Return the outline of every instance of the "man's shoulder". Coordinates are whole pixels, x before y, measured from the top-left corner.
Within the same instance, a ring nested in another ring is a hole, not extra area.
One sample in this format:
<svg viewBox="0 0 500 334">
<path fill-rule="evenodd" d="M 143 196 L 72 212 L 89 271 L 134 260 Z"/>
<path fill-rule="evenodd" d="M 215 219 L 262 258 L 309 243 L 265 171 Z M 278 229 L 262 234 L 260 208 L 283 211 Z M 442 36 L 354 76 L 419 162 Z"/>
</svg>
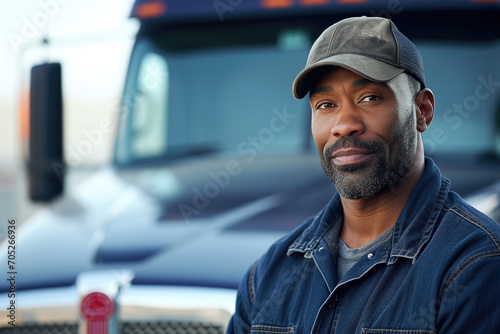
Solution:
<svg viewBox="0 0 500 334">
<path fill-rule="evenodd" d="M 444 213 L 441 223 L 445 227 L 449 227 L 453 229 L 454 233 L 463 234 L 462 238 L 473 239 L 480 243 L 489 244 L 500 252 L 500 224 L 475 208 L 466 202 L 457 194 L 453 192 L 450 192 L 443 208 Z"/>
</svg>

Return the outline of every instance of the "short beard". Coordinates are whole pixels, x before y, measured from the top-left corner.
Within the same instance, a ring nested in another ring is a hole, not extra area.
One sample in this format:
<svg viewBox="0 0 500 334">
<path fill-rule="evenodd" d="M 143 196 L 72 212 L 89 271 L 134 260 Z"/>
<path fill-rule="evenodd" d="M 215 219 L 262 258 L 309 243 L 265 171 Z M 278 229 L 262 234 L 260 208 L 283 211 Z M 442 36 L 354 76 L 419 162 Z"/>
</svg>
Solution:
<svg viewBox="0 0 500 334">
<path fill-rule="evenodd" d="M 356 137 L 343 137 L 338 140 L 332 145 L 326 149 L 324 155 L 320 155 L 323 168 L 326 174 L 330 179 L 342 197 L 353 200 L 370 198 L 377 194 L 393 189 L 406 175 L 411 168 L 415 159 L 416 153 L 416 134 L 407 132 L 411 129 L 405 128 L 393 134 L 392 142 L 396 143 L 395 147 L 389 148 L 376 141 L 363 141 Z M 353 147 L 368 151 L 375 155 L 375 160 L 365 163 L 343 166 L 336 166 L 333 162 L 332 156 L 334 152 L 341 148 L 346 148 Z"/>
</svg>

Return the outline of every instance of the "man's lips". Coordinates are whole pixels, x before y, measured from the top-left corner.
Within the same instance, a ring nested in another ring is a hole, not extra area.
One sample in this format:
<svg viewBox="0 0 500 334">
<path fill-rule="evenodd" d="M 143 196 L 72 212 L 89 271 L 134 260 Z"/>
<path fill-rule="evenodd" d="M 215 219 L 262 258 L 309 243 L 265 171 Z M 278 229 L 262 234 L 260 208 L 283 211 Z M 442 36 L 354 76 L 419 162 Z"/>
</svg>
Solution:
<svg viewBox="0 0 500 334">
<path fill-rule="evenodd" d="M 359 163 L 364 161 L 370 157 L 372 153 L 366 150 L 355 148 L 346 148 L 335 151 L 332 157 L 333 162 L 337 165 L 346 165 Z"/>
</svg>

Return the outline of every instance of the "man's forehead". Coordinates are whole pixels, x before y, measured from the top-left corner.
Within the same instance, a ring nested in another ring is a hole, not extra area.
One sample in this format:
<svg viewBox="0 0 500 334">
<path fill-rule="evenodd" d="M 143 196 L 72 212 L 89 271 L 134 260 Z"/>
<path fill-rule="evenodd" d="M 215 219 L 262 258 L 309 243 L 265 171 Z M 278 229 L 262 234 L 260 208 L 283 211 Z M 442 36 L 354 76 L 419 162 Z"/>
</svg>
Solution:
<svg viewBox="0 0 500 334">
<path fill-rule="evenodd" d="M 364 77 L 353 71 L 340 67 L 329 67 L 320 72 L 321 71 L 317 71 L 315 80 L 312 82 L 312 86 L 310 90 L 310 97 L 316 94 L 334 91 L 335 85 L 335 79 L 342 76 L 347 76 L 350 82 L 350 86 L 354 88 L 359 88 L 368 86 L 373 85 L 381 86 L 387 88 L 391 87 L 385 82 L 377 82 Z M 330 82 L 324 82 L 328 80 Z"/>
</svg>

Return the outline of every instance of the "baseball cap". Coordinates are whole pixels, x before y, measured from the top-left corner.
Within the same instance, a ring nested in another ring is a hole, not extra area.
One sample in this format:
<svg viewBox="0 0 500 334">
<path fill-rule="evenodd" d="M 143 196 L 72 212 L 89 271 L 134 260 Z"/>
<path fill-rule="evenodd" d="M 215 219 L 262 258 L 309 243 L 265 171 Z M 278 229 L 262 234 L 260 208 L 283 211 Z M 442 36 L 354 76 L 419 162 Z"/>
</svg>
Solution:
<svg viewBox="0 0 500 334">
<path fill-rule="evenodd" d="M 425 80 L 422 56 L 416 46 L 404 35 L 400 32 L 391 20 L 385 18 L 364 16 L 344 19 L 334 24 L 325 30 L 314 43 L 310 51 L 305 68 L 296 77 L 293 84 L 293 93 L 296 99 L 303 99 L 315 83 L 312 73 L 319 68 L 326 66 L 341 66 L 375 82 L 385 82 L 404 72 L 414 76 L 425 88 Z"/>
</svg>

